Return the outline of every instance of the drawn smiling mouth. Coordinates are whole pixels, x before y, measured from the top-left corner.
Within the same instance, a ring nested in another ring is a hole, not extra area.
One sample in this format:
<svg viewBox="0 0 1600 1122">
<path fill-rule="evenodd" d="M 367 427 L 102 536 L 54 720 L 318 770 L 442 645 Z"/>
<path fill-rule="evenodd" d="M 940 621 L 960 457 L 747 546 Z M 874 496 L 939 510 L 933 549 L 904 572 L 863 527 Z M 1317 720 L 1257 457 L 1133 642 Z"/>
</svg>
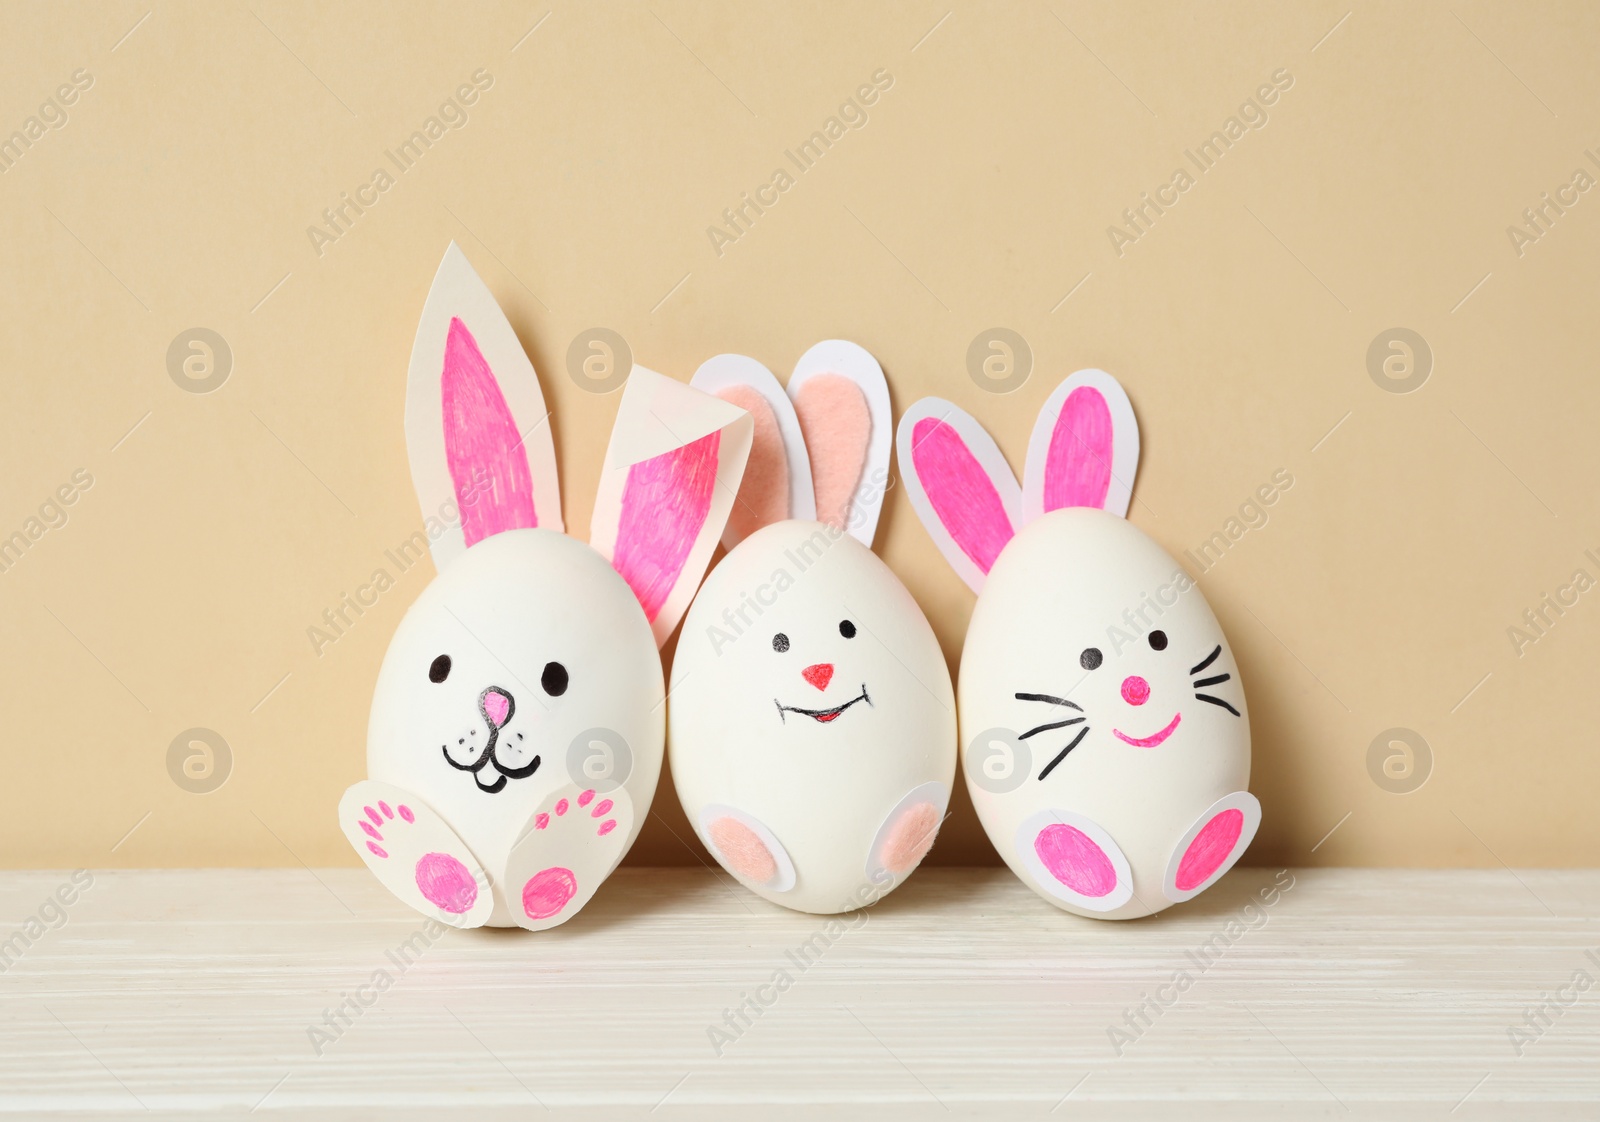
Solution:
<svg viewBox="0 0 1600 1122">
<path fill-rule="evenodd" d="M 490 741 L 480 758 L 473 764 L 462 764 L 451 758 L 447 749 L 443 751 L 444 759 L 455 769 L 472 773 L 478 788 L 485 793 L 498 793 L 506 786 L 508 779 L 520 779 L 533 775 L 540 765 L 541 757 L 537 754 L 523 767 L 509 767 L 501 763 L 495 756 L 495 738 L 492 733 Z M 493 773 L 497 778 L 487 784 L 482 773 L 489 764 L 493 764 Z"/>
<path fill-rule="evenodd" d="M 863 683 L 860 694 L 855 698 L 841 705 L 826 709 L 808 709 L 785 705 L 774 699 L 782 721 L 786 723 L 786 712 L 792 712 L 810 717 L 820 723 L 829 723 L 835 720 L 846 710 L 860 702 L 872 703 Z"/>
<path fill-rule="evenodd" d="M 1178 726 L 1181 719 L 1181 712 L 1174 715 L 1172 720 L 1165 728 L 1149 737 L 1139 738 L 1130 737 L 1116 729 L 1111 730 L 1118 739 L 1132 746 L 1142 748 L 1152 748 L 1160 745 L 1173 733 Z"/>
</svg>

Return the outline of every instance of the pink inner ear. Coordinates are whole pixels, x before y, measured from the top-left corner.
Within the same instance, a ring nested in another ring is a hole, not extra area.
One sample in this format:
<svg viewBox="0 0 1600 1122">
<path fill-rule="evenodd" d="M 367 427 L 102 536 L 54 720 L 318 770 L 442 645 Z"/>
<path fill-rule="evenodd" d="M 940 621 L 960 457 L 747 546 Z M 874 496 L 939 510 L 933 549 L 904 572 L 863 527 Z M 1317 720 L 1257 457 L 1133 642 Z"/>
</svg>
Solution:
<svg viewBox="0 0 1600 1122">
<path fill-rule="evenodd" d="M 992 481 L 953 427 L 931 416 L 915 423 L 912 436 L 912 457 L 914 470 L 937 516 L 965 555 L 986 575 L 997 557 L 1015 532 Z"/>
<path fill-rule="evenodd" d="M 750 413 L 754 422 L 752 444 L 735 503 L 729 515 L 728 528 L 734 539 L 740 540 L 764 526 L 790 517 L 790 482 L 786 452 L 776 416 L 766 398 L 750 387 L 735 385 L 719 391 L 717 396 Z"/>
<path fill-rule="evenodd" d="M 648 619 L 654 622 L 672 590 L 709 513 L 717 474 L 720 430 L 677 449 L 631 466 L 624 489 L 613 565 L 632 588 Z"/>
<path fill-rule="evenodd" d="M 441 388 L 446 460 L 456 495 L 466 546 L 508 529 L 537 527 L 531 476 L 523 441 L 499 386 L 470 331 L 458 317 L 451 320 L 445 351 Z"/>
<path fill-rule="evenodd" d="M 1103 508 L 1110 484 L 1113 447 L 1113 426 L 1109 408 L 1100 390 L 1081 385 L 1067 396 L 1053 430 L 1046 458 L 1042 498 L 1043 511 L 1050 511 L 1066 507 L 1088 507 Z"/>
<path fill-rule="evenodd" d="M 818 520 L 843 528 L 849 524 L 850 504 L 858 487 L 865 463 L 871 431 L 871 414 L 863 391 L 853 380 L 837 374 L 822 374 L 807 379 L 795 396 L 794 403 L 810 459 Z"/>
</svg>

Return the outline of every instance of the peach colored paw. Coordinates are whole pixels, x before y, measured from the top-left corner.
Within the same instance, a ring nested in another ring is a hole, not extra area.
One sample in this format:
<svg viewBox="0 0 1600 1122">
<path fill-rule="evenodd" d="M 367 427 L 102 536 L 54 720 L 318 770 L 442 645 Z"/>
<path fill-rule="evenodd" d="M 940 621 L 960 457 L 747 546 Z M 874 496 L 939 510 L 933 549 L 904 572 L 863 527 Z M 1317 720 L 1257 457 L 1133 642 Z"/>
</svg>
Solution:
<svg viewBox="0 0 1600 1122">
<path fill-rule="evenodd" d="M 883 865 L 895 875 L 906 873 L 917 865 L 932 847 L 940 822 L 940 812 L 932 803 L 922 802 L 908 806 L 891 828 L 885 840 L 882 855 Z"/>
<path fill-rule="evenodd" d="M 777 862 L 762 840 L 750 827 L 730 816 L 714 820 L 708 828 L 713 844 L 734 872 L 752 882 L 764 884 L 772 880 L 778 873 Z"/>
</svg>

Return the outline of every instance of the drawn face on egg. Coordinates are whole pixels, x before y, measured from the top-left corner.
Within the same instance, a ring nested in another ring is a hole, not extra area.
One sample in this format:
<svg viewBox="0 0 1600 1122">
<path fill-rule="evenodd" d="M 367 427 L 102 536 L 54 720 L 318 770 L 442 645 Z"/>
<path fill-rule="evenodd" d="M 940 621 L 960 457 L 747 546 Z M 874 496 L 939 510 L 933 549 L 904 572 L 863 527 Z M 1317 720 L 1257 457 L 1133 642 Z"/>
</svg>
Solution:
<svg viewBox="0 0 1600 1122">
<path fill-rule="evenodd" d="M 1031 784 L 1072 783 L 1077 764 L 1117 766 L 1117 757 L 1138 768 L 1191 751 L 1195 742 L 1248 734 L 1242 714 L 1243 698 L 1225 638 L 1196 584 L 1158 545 L 1125 520 L 1095 509 L 1053 511 L 1020 533 L 997 562 L 974 617 L 963 665 L 963 704 L 973 704 L 973 727 L 1010 727 L 1030 750 Z"/>
<path fill-rule="evenodd" d="M 849 673 L 853 667 L 846 648 L 826 634 L 825 628 L 804 624 L 796 629 L 799 645 L 785 632 L 775 632 L 771 645 L 775 654 L 795 656 L 787 660 L 799 667 L 798 676 L 806 685 L 819 692 L 820 696 L 811 696 L 797 684 L 793 684 L 791 696 L 804 695 L 807 705 L 787 704 L 782 696 L 773 698 L 780 722 L 787 723 L 791 716 L 810 719 L 820 724 L 830 724 L 858 704 L 872 705 L 866 681 L 861 681 L 858 693 L 853 684 L 856 676 Z M 837 636 L 845 645 L 858 636 L 858 628 L 852 620 L 845 618 L 838 622 Z M 804 664 L 812 656 L 826 653 L 832 660 Z M 839 680 L 844 689 L 835 688 L 836 671 L 842 665 L 846 672 Z M 835 701 L 841 692 L 849 696 L 844 701 Z M 817 630 L 825 632 L 819 636 L 808 633 Z M 781 686 L 782 670 L 777 672 Z"/>
<path fill-rule="evenodd" d="M 626 585 L 597 553 L 575 540 L 549 531 L 525 530 L 501 534 L 475 545 L 426 589 L 402 621 L 380 671 L 368 746 L 377 779 L 379 766 L 428 779 L 430 787 L 497 798 L 540 775 L 563 782 L 567 749 L 580 732 L 598 726 L 620 730 L 642 727 L 651 694 L 647 676 L 660 673 L 648 627 Z M 527 579 L 542 572 L 561 585 Z"/>
</svg>

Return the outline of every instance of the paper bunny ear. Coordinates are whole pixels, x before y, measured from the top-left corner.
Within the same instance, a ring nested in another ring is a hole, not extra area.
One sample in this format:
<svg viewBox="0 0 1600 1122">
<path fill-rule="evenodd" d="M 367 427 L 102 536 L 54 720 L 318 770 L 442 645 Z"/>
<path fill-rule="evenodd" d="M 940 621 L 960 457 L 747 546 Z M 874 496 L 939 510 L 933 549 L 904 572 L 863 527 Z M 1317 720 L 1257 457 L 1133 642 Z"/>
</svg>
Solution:
<svg viewBox="0 0 1600 1122">
<path fill-rule="evenodd" d="M 659 646 L 669 636 L 691 600 L 732 509 L 751 446 L 752 418 L 743 409 L 635 364 L 628 380 L 606 455 L 594 509 L 590 541 L 630 585 L 649 619 Z"/>
<path fill-rule="evenodd" d="M 1139 432 L 1130 402 L 1117 380 L 1103 371 L 1090 369 L 1075 372 L 1055 390 L 1042 408 L 1030 440 L 1025 469 L 1022 512 L 1025 523 L 1052 509 L 1079 506 L 1101 508 L 1125 518 L 1139 458 Z"/>
<path fill-rule="evenodd" d="M 477 541 L 508 529 L 534 527 L 562 530 L 558 479 L 548 414 L 534 369 L 498 303 L 453 241 L 438 268 L 418 325 L 408 372 L 405 424 L 412 479 L 429 533 L 434 561 L 439 570 Z"/>
<path fill-rule="evenodd" d="M 816 517 L 810 461 L 795 408 L 771 372 L 762 364 L 743 355 L 721 354 L 702 363 L 689 384 L 750 413 L 753 421 L 752 444 L 742 480 L 721 539 L 729 550 L 760 527 L 787 519 L 811 520 Z"/>
<path fill-rule="evenodd" d="M 1021 524 L 1021 491 L 1010 468 L 994 441 L 975 419 L 948 401 L 929 397 L 916 402 L 900 421 L 896 449 L 911 504 L 947 561 L 974 592 L 981 592 L 991 566 Z"/>
<path fill-rule="evenodd" d="M 872 355 L 855 343 L 833 339 L 816 344 L 800 358 L 786 388 L 797 414 L 810 460 L 817 519 L 841 526 L 871 549 L 888 481 L 889 458 L 894 437 L 890 397 L 883 371 Z"/>
</svg>

